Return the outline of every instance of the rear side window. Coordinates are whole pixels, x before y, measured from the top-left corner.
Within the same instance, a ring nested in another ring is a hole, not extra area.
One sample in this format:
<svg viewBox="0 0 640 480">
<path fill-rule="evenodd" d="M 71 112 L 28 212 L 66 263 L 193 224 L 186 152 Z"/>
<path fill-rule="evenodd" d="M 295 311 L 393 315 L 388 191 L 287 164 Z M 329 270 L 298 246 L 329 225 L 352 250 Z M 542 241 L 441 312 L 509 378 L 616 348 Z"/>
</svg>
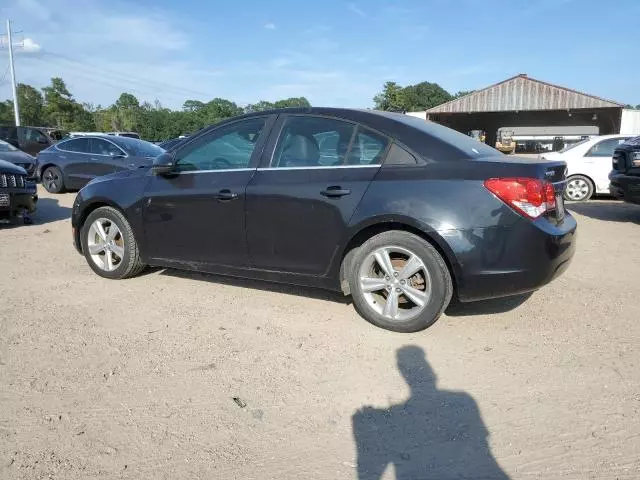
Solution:
<svg viewBox="0 0 640 480">
<path fill-rule="evenodd" d="M 351 147 L 347 162 L 348 165 L 360 165 L 379 164 L 382 160 L 388 144 L 387 138 L 375 132 L 359 127 Z"/>
<path fill-rule="evenodd" d="M 615 138 L 611 139 L 607 139 L 597 143 L 589 150 L 585 156 L 590 157 L 612 157 L 616 147 L 625 142 L 628 138 Z"/>
<path fill-rule="evenodd" d="M 87 138 L 78 138 L 67 141 L 61 142 L 57 144 L 57 148 L 64 151 L 82 153 L 89 153 L 89 142 Z"/>
<path fill-rule="evenodd" d="M 387 156 L 384 162 L 385 165 L 405 165 L 414 166 L 418 164 L 416 157 L 403 148 L 394 143 L 391 147 Z"/>
<path fill-rule="evenodd" d="M 352 124 L 338 120 L 318 117 L 304 116 L 292 116 L 287 118 L 281 132 L 272 163 L 272 168 L 312 167 L 323 166 L 338 166 L 344 164 L 347 153 L 355 128 Z"/>
</svg>

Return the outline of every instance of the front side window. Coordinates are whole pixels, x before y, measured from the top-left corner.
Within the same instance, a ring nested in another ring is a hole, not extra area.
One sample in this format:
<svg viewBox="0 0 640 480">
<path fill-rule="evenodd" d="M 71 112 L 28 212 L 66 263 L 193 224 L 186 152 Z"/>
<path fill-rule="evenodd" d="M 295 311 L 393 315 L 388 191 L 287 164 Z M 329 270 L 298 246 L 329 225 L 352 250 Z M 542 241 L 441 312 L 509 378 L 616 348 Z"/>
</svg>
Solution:
<svg viewBox="0 0 640 480">
<path fill-rule="evenodd" d="M 67 141 L 62 142 L 57 145 L 58 149 L 69 152 L 82 153 L 89 153 L 89 143 L 87 138 L 78 138 Z"/>
<path fill-rule="evenodd" d="M 287 118 L 281 132 L 271 166 L 277 168 L 336 166 L 344 164 L 348 149 L 353 136 L 355 127 L 349 123 L 337 120 L 317 117 L 303 116 L 292 116 Z"/>
<path fill-rule="evenodd" d="M 206 136 L 193 142 L 178 150 L 176 166 L 178 171 L 201 171 L 235 169 L 245 168 L 249 167 L 254 150 L 266 122 L 266 118 L 253 118 L 216 129 Z"/>
<path fill-rule="evenodd" d="M 591 148 L 585 156 L 590 157 L 612 157 L 615 149 L 621 144 L 625 142 L 627 138 L 614 138 L 612 139 L 607 139 L 597 143 Z"/>
<path fill-rule="evenodd" d="M 95 139 L 90 139 L 90 152 L 94 154 L 106 156 L 110 156 L 123 155 L 124 153 L 121 149 L 112 143 L 108 141 L 94 138 Z"/>
</svg>

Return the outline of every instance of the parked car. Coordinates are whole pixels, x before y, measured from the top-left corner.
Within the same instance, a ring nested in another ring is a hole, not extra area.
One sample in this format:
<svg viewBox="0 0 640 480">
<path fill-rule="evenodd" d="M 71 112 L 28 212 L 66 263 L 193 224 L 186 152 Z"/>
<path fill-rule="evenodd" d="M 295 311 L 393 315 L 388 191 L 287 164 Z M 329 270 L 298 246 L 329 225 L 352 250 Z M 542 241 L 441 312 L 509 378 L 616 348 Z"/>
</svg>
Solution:
<svg viewBox="0 0 640 480">
<path fill-rule="evenodd" d="M 27 172 L 21 167 L 13 164 L 4 160 L 0 160 L 0 220 L 11 220 L 21 215 L 27 224 L 30 218 L 29 215 L 35 211 L 38 198 L 35 183 L 27 181 Z"/>
<path fill-rule="evenodd" d="M 45 189 L 51 193 L 59 193 L 69 189 L 80 189 L 91 180 L 100 176 L 123 170 L 128 170 L 151 166 L 154 158 L 164 152 L 164 149 L 145 141 L 125 137 L 83 136 L 62 141 L 41 152 L 37 158 L 37 173 Z"/>
<path fill-rule="evenodd" d="M 0 140 L 4 140 L 19 149 L 31 155 L 35 155 L 42 150 L 52 145 L 63 138 L 68 133 L 59 129 L 40 127 L 30 127 L 0 126 Z"/>
<path fill-rule="evenodd" d="M 614 153 L 612 164 L 612 170 L 609 176 L 610 182 L 610 191 L 613 196 L 626 202 L 640 204 L 640 136 L 628 140 L 617 147 Z"/>
<path fill-rule="evenodd" d="M 2 140 L 0 140 L 0 159 L 14 164 L 24 168 L 27 174 L 27 178 L 30 180 L 35 180 L 36 172 L 36 161 L 34 157 L 20 150 L 9 143 Z"/>
<path fill-rule="evenodd" d="M 73 240 L 95 274 L 116 280 L 136 275 L 148 264 L 340 290 L 351 295 L 357 311 L 371 323 L 387 329 L 406 332 L 424 329 L 437 320 L 454 294 L 461 302 L 519 294 L 537 289 L 565 271 L 574 253 L 576 221 L 563 207 L 566 162 L 510 157 L 444 126 L 405 115 L 365 110 L 310 108 L 258 112 L 230 119 L 199 132 L 170 152 L 159 156 L 151 169 L 121 172 L 94 180 L 77 193 L 72 212 Z M 338 141 L 317 141 L 331 134 Z"/>
<path fill-rule="evenodd" d="M 606 135 L 588 138 L 580 142 L 571 145 L 557 152 L 542 153 L 541 158 L 547 160 L 561 160 L 567 162 L 567 185 L 564 196 L 565 200 L 578 201 L 585 201 L 589 199 L 595 194 L 609 194 L 609 180 L 608 176 L 611 169 L 611 164 L 615 148 L 631 136 L 617 134 L 615 135 Z"/>
</svg>

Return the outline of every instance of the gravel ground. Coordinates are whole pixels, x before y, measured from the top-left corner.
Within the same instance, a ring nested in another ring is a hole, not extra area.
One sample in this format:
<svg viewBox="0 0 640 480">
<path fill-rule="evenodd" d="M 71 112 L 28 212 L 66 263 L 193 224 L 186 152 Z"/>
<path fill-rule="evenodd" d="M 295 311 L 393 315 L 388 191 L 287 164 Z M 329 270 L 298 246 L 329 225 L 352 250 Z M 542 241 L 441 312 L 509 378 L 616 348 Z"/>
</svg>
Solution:
<svg viewBox="0 0 640 480">
<path fill-rule="evenodd" d="M 571 206 L 579 221 L 579 244 L 572 266 L 561 278 L 530 297 L 453 308 L 431 329 L 417 334 L 397 334 L 380 330 L 363 321 L 342 297 L 321 291 L 158 269 L 128 281 L 108 281 L 96 276 L 72 247 L 69 220 L 74 194 L 54 196 L 43 193 L 34 226 L 0 226 L 0 478 L 39 479 L 121 478 L 126 479 L 358 479 L 358 456 L 361 479 L 374 477 L 386 469 L 385 478 L 430 478 L 423 470 L 430 467 L 434 478 L 613 479 L 640 478 L 640 228 L 640 208 L 611 201 L 595 201 Z"/>
</svg>

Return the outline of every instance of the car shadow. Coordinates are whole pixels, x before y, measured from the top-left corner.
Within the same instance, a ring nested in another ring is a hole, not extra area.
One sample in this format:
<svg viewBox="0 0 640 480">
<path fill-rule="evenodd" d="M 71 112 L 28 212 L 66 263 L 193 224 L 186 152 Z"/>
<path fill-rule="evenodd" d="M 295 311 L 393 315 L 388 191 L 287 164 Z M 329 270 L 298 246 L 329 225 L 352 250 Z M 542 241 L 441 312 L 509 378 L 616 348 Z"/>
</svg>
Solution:
<svg viewBox="0 0 640 480">
<path fill-rule="evenodd" d="M 567 203 L 566 208 L 571 211 L 591 218 L 599 220 L 623 223 L 640 223 L 640 205 L 621 202 L 591 200 L 590 201 L 581 203 Z"/>
<path fill-rule="evenodd" d="M 438 389 L 436 375 L 426 359 L 424 350 L 419 346 L 409 345 L 399 349 L 396 354 L 398 370 L 405 380 L 410 390 L 410 397 L 404 402 L 384 408 L 365 406 L 358 409 L 352 417 L 352 426 L 357 455 L 357 467 L 358 480 L 380 480 L 391 465 L 397 480 L 428 479 L 475 479 L 508 480 L 509 476 L 503 471 L 492 454 L 489 444 L 489 432 L 482 419 L 478 406 L 473 398 L 465 392 Z"/>
<path fill-rule="evenodd" d="M 44 198 L 40 197 L 37 204 L 37 209 L 35 213 L 30 216 L 34 224 L 39 225 L 65 219 L 70 219 L 72 211 L 73 210 L 69 207 L 62 206 L 56 198 Z"/>
<path fill-rule="evenodd" d="M 71 208 L 60 205 L 58 199 L 48 198 L 39 198 L 36 210 L 30 217 L 32 225 L 44 225 L 53 222 L 70 218 L 72 210 Z M 0 228 L 15 228 L 25 225 L 25 224 L 22 218 L 15 218 L 8 221 L 0 222 Z"/>
<path fill-rule="evenodd" d="M 528 293 L 500 298 L 464 303 L 454 298 L 445 311 L 445 315 L 455 317 L 465 316 L 486 315 L 504 313 L 514 310 L 526 302 L 533 294 L 533 291 Z"/>
<path fill-rule="evenodd" d="M 329 301 L 346 305 L 351 304 L 351 296 L 345 296 L 341 293 L 312 287 L 308 287 L 249 279 L 197 272 L 169 269 L 162 269 L 159 275 L 165 275 L 174 277 L 238 287 L 253 289 L 269 292 L 303 297 Z"/>
</svg>

